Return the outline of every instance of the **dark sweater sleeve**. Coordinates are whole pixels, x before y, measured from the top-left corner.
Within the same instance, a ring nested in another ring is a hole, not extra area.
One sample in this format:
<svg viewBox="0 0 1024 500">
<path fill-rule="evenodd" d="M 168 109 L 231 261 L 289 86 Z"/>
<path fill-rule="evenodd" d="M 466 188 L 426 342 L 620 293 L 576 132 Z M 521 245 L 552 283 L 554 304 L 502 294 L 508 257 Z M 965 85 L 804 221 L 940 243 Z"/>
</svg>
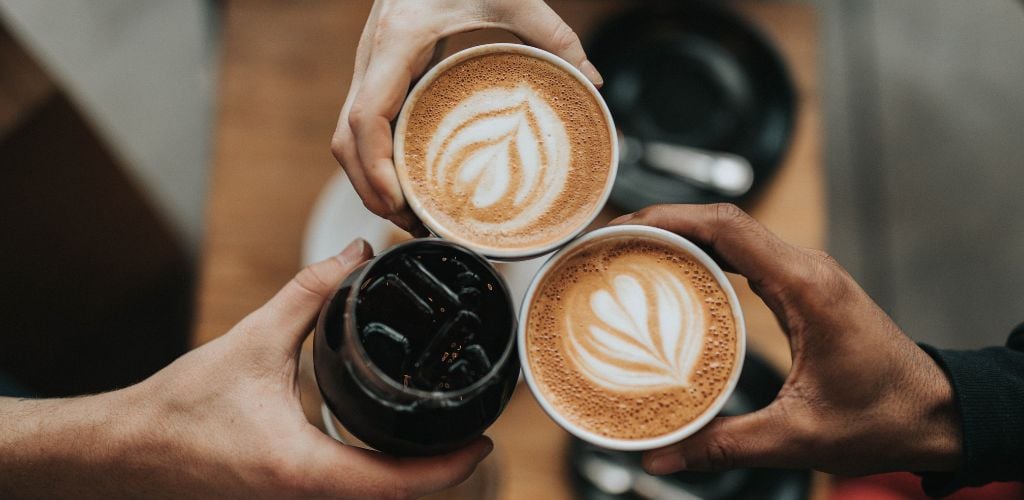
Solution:
<svg viewBox="0 0 1024 500">
<path fill-rule="evenodd" d="M 1024 481 L 1024 324 L 1020 324 L 1011 334 L 1006 347 L 992 347 L 971 351 L 940 350 L 924 344 L 920 345 L 943 369 L 951 381 L 962 426 L 963 452 L 963 467 L 954 473 L 922 473 L 922 486 L 927 494 L 933 496 L 945 496 L 963 487 L 981 485 L 995 481 Z"/>
</svg>

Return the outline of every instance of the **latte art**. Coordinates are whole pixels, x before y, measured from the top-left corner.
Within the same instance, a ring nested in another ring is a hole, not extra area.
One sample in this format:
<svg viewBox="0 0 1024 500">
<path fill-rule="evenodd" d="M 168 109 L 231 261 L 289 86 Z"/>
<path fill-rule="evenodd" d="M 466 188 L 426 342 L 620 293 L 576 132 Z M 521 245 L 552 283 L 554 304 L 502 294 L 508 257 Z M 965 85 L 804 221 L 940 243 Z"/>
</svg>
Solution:
<svg viewBox="0 0 1024 500">
<path fill-rule="evenodd" d="M 558 116 L 533 88 L 524 83 L 510 89 L 483 89 L 470 96 L 442 119 L 426 150 L 426 184 L 458 208 L 457 214 L 462 221 L 475 221 L 480 230 L 490 232 L 515 231 L 532 222 L 549 209 L 565 186 L 570 160 L 570 145 L 568 135 Z"/>
<path fill-rule="evenodd" d="M 606 107 L 595 89 L 560 60 L 535 48 L 503 44 L 474 48 L 455 55 L 439 64 L 411 93 L 396 126 L 395 163 L 402 190 L 417 216 L 437 235 L 464 244 L 485 255 L 500 258 L 519 258 L 543 254 L 577 235 L 598 214 L 609 194 L 617 163 L 614 129 Z"/>
<path fill-rule="evenodd" d="M 652 389 L 690 386 L 689 377 L 700 353 L 705 326 L 704 311 L 701 303 L 681 280 L 661 270 L 632 264 L 623 273 L 610 275 L 610 289 L 602 288 L 589 294 L 589 306 L 577 303 L 586 298 L 584 293 L 570 298 L 566 328 L 569 346 L 567 353 L 580 369 L 591 381 L 613 390 Z"/>
<path fill-rule="evenodd" d="M 674 432 L 707 412 L 727 387 L 737 364 L 738 338 L 736 321 L 728 297 L 710 270 L 685 252 L 653 237 L 632 235 L 595 238 L 578 245 L 550 265 L 533 292 L 525 320 L 525 360 L 537 389 L 558 414 L 582 429 L 605 437 L 629 440 L 653 438 Z"/>
</svg>

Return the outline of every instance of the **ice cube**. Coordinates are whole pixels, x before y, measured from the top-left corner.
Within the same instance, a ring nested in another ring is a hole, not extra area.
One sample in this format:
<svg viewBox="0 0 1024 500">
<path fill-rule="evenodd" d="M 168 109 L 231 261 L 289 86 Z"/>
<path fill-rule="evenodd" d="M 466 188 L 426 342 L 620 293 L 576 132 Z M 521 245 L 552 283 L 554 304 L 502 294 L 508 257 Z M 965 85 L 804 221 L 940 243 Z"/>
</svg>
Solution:
<svg viewBox="0 0 1024 500">
<path fill-rule="evenodd" d="M 470 287 L 479 288 L 481 281 L 480 277 L 469 268 L 465 263 L 453 258 L 451 261 L 454 267 L 458 268 L 458 272 L 456 278 L 457 282 L 460 287 Z"/>
<path fill-rule="evenodd" d="M 363 327 L 361 333 L 361 339 L 363 346 L 373 363 L 393 379 L 400 380 L 403 372 L 411 360 L 411 346 L 407 337 L 385 324 L 378 322 L 371 322 Z"/>
<path fill-rule="evenodd" d="M 397 274 L 389 273 L 374 280 L 366 288 L 363 293 L 364 297 L 374 294 L 387 294 L 396 293 L 407 301 L 412 307 L 429 316 L 433 314 L 433 310 L 429 303 L 422 298 L 413 290 Z"/>
<path fill-rule="evenodd" d="M 447 371 L 449 366 L 455 363 L 461 355 L 464 347 L 471 342 L 480 328 L 481 322 L 477 315 L 469 311 L 461 310 L 441 327 L 416 359 L 413 365 L 414 381 L 419 387 L 428 388 L 435 388 Z"/>
<path fill-rule="evenodd" d="M 481 377 L 490 371 L 492 365 L 483 347 L 478 344 L 472 344 L 465 347 L 462 354 L 461 359 L 470 363 L 472 367 L 479 375 Z"/>
<path fill-rule="evenodd" d="M 400 257 L 401 264 L 410 272 L 410 276 L 406 279 L 414 279 L 421 284 L 433 295 L 437 296 L 441 300 L 446 301 L 448 306 L 453 306 L 458 305 L 458 298 L 455 292 L 447 285 L 441 281 L 417 259 L 408 255 L 404 255 Z"/>
<path fill-rule="evenodd" d="M 467 387 L 483 377 L 491 370 L 491 364 L 483 348 L 478 344 L 471 344 L 464 348 L 458 360 L 448 368 L 448 373 L 446 379 L 449 390 L 453 390 Z"/>
<path fill-rule="evenodd" d="M 479 288 L 468 286 L 463 286 L 459 291 L 458 295 L 459 301 L 464 308 L 471 310 L 476 310 L 480 307 L 482 293 Z"/>
</svg>

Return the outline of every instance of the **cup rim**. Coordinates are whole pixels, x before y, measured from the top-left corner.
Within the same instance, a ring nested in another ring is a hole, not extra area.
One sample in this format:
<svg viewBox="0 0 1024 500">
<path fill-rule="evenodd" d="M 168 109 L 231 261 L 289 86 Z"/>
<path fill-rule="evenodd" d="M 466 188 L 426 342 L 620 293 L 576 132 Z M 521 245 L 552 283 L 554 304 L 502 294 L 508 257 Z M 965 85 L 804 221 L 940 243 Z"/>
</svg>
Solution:
<svg viewBox="0 0 1024 500">
<path fill-rule="evenodd" d="M 705 252 L 686 238 L 662 229 L 643 225 L 620 225 L 601 228 L 590 232 L 568 244 L 546 261 L 534 277 L 523 299 L 518 320 L 517 343 L 523 374 L 531 393 L 548 416 L 560 426 L 578 438 L 603 448 L 622 451 L 637 451 L 654 449 L 669 445 L 691 436 L 716 417 L 736 388 L 744 361 L 746 348 L 746 333 L 744 319 L 736 293 L 721 267 Z M 532 372 L 526 344 L 526 334 L 530 305 L 538 287 L 550 270 L 576 249 L 592 241 L 613 236 L 637 236 L 655 239 L 668 244 L 687 253 L 707 268 L 727 296 L 734 319 L 737 338 L 736 357 L 729 379 L 721 392 L 703 414 L 673 431 L 657 436 L 640 439 L 627 439 L 604 436 L 582 428 L 561 415 L 539 388 Z"/>
<path fill-rule="evenodd" d="M 409 206 L 430 232 L 444 239 L 461 244 L 490 259 L 505 261 L 525 260 L 545 255 L 564 246 L 582 233 L 596 218 L 607 202 L 617 174 L 619 151 L 615 126 L 610 110 L 599 91 L 581 71 L 561 58 L 549 52 L 531 46 L 514 43 L 492 43 L 471 47 L 452 54 L 436 65 L 423 75 L 406 97 L 394 127 L 393 159 L 400 186 Z M 578 228 L 555 240 L 544 245 L 512 249 L 486 245 L 458 235 L 439 223 L 424 207 L 412 188 L 412 181 L 408 178 L 405 160 L 405 135 L 412 106 L 419 96 L 438 76 L 454 66 L 466 60 L 495 52 L 520 54 L 537 58 L 555 65 L 579 81 L 594 97 L 605 119 L 611 144 L 607 181 L 589 216 L 582 220 Z"/>
</svg>

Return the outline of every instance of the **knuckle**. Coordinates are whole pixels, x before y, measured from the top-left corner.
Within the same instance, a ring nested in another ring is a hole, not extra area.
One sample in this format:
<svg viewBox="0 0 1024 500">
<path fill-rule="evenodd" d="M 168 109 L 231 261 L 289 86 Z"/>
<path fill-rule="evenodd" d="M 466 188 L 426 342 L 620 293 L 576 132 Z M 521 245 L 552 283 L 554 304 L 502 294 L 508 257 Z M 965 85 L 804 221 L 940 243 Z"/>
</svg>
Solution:
<svg viewBox="0 0 1024 500">
<path fill-rule="evenodd" d="M 332 284 L 325 280 L 320 269 L 317 265 L 310 265 L 303 268 L 296 276 L 294 281 L 300 289 L 309 294 L 317 296 L 323 295 L 321 290 L 327 290 L 331 288 Z"/>
<path fill-rule="evenodd" d="M 849 291 L 849 277 L 838 262 L 826 252 L 815 249 L 805 249 L 804 265 L 800 266 L 798 270 L 792 278 L 792 286 L 790 287 L 801 301 L 807 304 L 825 307 L 831 307 L 846 299 Z"/>
<path fill-rule="evenodd" d="M 345 167 L 347 162 L 345 158 L 349 150 L 349 141 L 347 140 L 339 134 L 332 137 L 330 144 L 331 153 L 338 163 Z"/>
<path fill-rule="evenodd" d="M 744 223 L 750 218 L 749 215 L 736 205 L 731 203 L 719 203 L 712 206 L 714 212 L 716 221 L 721 224 L 731 224 Z"/>
<path fill-rule="evenodd" d="M 348 119 L 347 119 L 349 127 L 353 130 L 358 130 L 361 124 L 366 122 L 366 110 L 365 106 L 357 102 L 353 104 L 349 112 Z"/>
<path fill-rule="evenodd" d="M 724 438 L 720 437 L 709 441 L 705 450 L 706 469 L 711 472 L 716 472 L 728 470 L 734 468 L 733 456 L 729 445 Z"/>
<path fill-rule="evenodd" d="M 580 41 L 578 36 L 572 28 L 567 24 L 565 22 L 559 21 L 556 25 L 552 34 L 551 35 L 551 41 L 554 48 L 558 51 L 566 51 L 580 44 Z"/>
</svg>

